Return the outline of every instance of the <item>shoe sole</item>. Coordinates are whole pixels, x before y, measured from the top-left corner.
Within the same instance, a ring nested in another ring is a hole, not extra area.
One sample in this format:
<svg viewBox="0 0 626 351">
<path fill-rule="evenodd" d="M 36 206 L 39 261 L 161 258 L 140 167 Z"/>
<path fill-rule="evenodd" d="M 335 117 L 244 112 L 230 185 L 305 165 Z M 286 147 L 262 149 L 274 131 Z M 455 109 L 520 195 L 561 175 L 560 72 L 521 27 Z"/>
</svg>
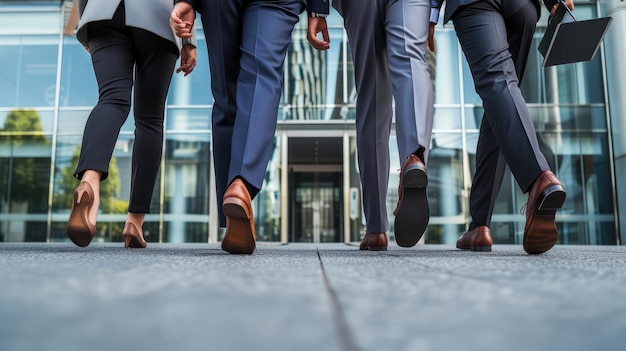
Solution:
<svg viewBox="0 0 626 351">
<path fill-rule="evenodd" d="M 360 246 L 360 250 L 378 251 L 387 251 L 387 247 L 376 247 L 369 246 L 362 248 Z"/>
<path fill-rule="evenodd" d="M 402 175 L 402 201 L 400 206 L 397 211 L 394 222 L 395 239 L 397 244 L 402 247 L 412 247 L 421 239 L 428 225 L 429 219 L 429 209 L 427 197 L 427 192 L 428 178 L 426 173 L 423 169 L 417 168 L 409 170 Z"/>
<path fill-rule="evenodd" d="M 566 198 L 566 193 L 561 185 L 553 185 L 542 192 L 540 197 L 537 202 L 537 206 L 534 213 L 534 218 L 524 233 L 523 246 L 525 251 L 529 254 L 540 254 L 549 250 L 555 245 L 558 240 L 558 232 L 555 221 L 555 217 L 556 211 L 562 207 Z"/>
<path fill-rule="evenodd" d="M 93 238 L 88 221 L 88 216 L 91 204 L 93 203 L 93 200 L 87 191 L 83 191 L 78 200 L 78 192 L 74 193 L 73 203 L 67 227 L 67 232 L 68 236 L 73 243 L 80 247 L 85 247 L 89 245 Z"/>
<path fill-rule="evenodd" d="M 224 199 L 223 212 L 226 217 L 226 230 L 224 238 L 222 241 L 222 249 L 232 254 L 252 254 L 255 249 L 254 225 L 251 221 L 245 209 L 243 201 L 236 198 Z"/>
<path fill-rule="evenodd" d="M 461 247 L 457 246 L 458 249 L 465 250 L 473 251 L 486 252 L 490 252 L 492 251 L 492 247 L 490 246 L 479 246 L 465 247 Z"/>
<path fill-rule="evenodd" d="M 123 236 L 125 244 L 125 248 L 145 248 L 147 247 L 143 245 L 143 243 L 138 240 L 134 235 L 130 234 L 123 234 Z"/>
</svg>

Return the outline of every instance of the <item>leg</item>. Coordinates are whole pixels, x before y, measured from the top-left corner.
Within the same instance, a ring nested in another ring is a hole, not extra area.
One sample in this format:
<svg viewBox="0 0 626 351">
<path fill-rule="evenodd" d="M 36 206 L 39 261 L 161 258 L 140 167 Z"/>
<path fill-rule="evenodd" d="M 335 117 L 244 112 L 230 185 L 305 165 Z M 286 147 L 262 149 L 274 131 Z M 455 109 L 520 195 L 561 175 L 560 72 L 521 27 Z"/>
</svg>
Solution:
<svg viewBox="0 0 626 351">
<path fill-rule="evenodd" d="M 356 87 L 358 94 L 356 106 L 356 129 L 358 157 L 363 197 L 363 205 L 367 231 L 373 233 L 385 233 L 389 228 L 386 204 L 390 164 L 389 155 L 389 140 L 392 118 L 392 90 L 386 53 L 387 47 L 384 24 L 384 6 L 378 1 L 344 0 L 342 8 L 344 23 L 351 46 L 355 72 Z"/>
<path fill-rule="evenodd" d="M 543 171 L 548 169 L 547 163 L 539 148 L 535 132 L 529 112 L 520 90 L 514 63 L 509 51 L 507 39 L 501 34 L 506 32 L 504 20 L 499 12 L 485 11 L 484 12 L 456 19 L 454 23 L 458 37 L 471 69 L 477 91 L 482 98 L 485 111 L 485 116 L 492 129 L 493 136 L 519 185 L 523 191 L 527 192 L 534 181 Z"/>
<path fill-rule="evenodd" d="M 565 191 L 552 172 L 539 148 L 529 111 L 521 94 L 514 63 L 508 48 L 508 38 L 504 38 L 501 34 L 506 32 L 505 20 L 500 12 L 487 11 L 455 19 L 455 29 L 473 75 L 477 91 L 483 100 L 487 120 L 492 129 L 494 138 L 519 185 L 524 192 L 530 191 L 524 235 L 524 249 L 529 253 L 535 254 L 547 251 L 557 242 L 558 234 L 554 219 L 556 210 L 561 207 L 565 199 Z M 519 16 L 530 16 L 527 11 L 519 10 Z"/>
<path fill-rule="evenodd" d="M 419 241 L 428 226 L 429 218 L 429 208 L 427 198 L 427 187 L 428 181 L 424 162 L 427 160 L 431 137 L 433 118 L 433 89 L 426 59 L 426 43 L 429 27 L 430 2 L 425 0 L 397 0 L 387 2 L 385 25 L 387 39 L 389 66 L 393 86 L 396 110 L 396 130 L 400 160 L 403 164 L 400 177 L 399 200 L 394 214 L 396 215 L 394 224 L 396 241 L 401 246 L 413 246 Z"/>
<path fill-rule="evenodd" d="M 135 71 L 134 111 L 135 125 L 135 140 L 132 153 L 131 186 L 128 217 L 123 233 L 126 247 L 145 248 L 147 245 L 144 239 L 142 230 L 145 214 L 150 212 L 150 205 L 157 176 L 161 162 L 163 143 L 163 123 L 166 97 L 176 61 L 178 56 L 178 50 L 174 44 L 151 33 L 136 29 L 132 29 L 136 60 Z"/>
<path fill-rule="evenodd" d="M 236 254 L 252 254 L 255 248 L 255 229 L 251 203 L 252 199 L 261 188 L 273 146 L 279 102 L 282 91 L 282 82 L 283 66 L 292 31 L 299 18 L 302 9 L 300 1 L 253 1 L 245 4 L 243 11 L 240 68 L 236 90 L 236 102 L 237 110 L 232 131 L 229 166 L 228 187 L 223 199 L 222 210 L 226 220 L 226 231 L 222 244 L 223 250 Z"/>
<path fill-rule="evenodd" d="M 396 130 L 400 160 L 401 164 L 412 154 L 416 154 L 426 162 L 430 145 L 433 120 L 433 87 L 426 58 L 426 42 L 428 35 L 429 25 L 430 2 L 426 0 L 397 0 L 390 1 L 386 12 L 385 27 L 387 35 L 387 53 L 395 102 Z M 418 150 L 423 150 L 423 155 L 419 154 Z"/>
<path fill-rule="evenodd" d="M 228 171 L 230 167 L 232 135 L 237 111 L 236 98 L 236 84 L 240 71 L 240 66 L 232 63 L 241 61 L 241 48 L 243 6 L 244 0 L 232 0 L 230 1 L 217 1 L 210 9 L 204 8 L 201 17 L 204 26 L 208 52 L 211 77 L 211 89 L 214 100 L 212 115 L 212 143 L 215 171 L 217 203 L 221 205 L 229 182 Z M 226 227 L 226 220 L 223 214 L 221 206 L 218 206 L 219 227 Z"/>
<path fill-rule="evenodd" d="M 240 70 L 237 82 L 237 91 L 236 96 L 237 110 L 231 144 L 231 156 L 229 172 L 229 183 L 239 176 L 245 180 L 251 190 L 252 199 L 261 188 L 273 147 L 280 99 L 282 93 L 283 67 L 287 51 L 292 39 L 291 34 L 302 10 L 300 0 L 286 0 L 264 1 L 248 1 L 243 13 Z"/>
<path fill-rule="evenodd" d="M 132 157 L 131 190 L 129 208 L 129 212 L 136 213 L 149 213 L 153 191 L 161 161 L 163 144 L 163 123 L 166 98 L 178 53 L 173 43 L 148 32 L 135 29 L 133 33 L 135 45 L 136 64 L 134 102 L 135 134 Z"/>
<path fill-rule="evenodd" d="M 487 118 L 483 116 L 476 156 L 476 172 L 470 196 L 470 213 L 472 221 L 468 230 L 472 230 L 479 226 L 490 226 L 493 209 L 502 181 L 505 168 L 505 161 L 493 134 Z M 505 13 L 507 40 L 517 76 L 521 84 L 529 52 L 536 26 L 537 18 L 536 6 L 530 1 L 512 14 Z"/>
<path fill-rule="evenodd" d="M 95 226 L 99 204 L 99 181 L 107 179 L 109 164 L 120 129 L 127 117 L 130 109 L 132 84 L 132 73 L 134 60 L 131 48 L 130 39 L 121 26 L 113 21 L 108 21 L 89 25 L 89 45 L 95 74 L 99 89 L 99 101 L 90 114 L 85 127 L 79 161 L 73 176 L 82 181 L 75 193 L 68 225 L 68 233 L 71 239 L 80 246 L 87 246 L 95 234 Z"/>
</svg>

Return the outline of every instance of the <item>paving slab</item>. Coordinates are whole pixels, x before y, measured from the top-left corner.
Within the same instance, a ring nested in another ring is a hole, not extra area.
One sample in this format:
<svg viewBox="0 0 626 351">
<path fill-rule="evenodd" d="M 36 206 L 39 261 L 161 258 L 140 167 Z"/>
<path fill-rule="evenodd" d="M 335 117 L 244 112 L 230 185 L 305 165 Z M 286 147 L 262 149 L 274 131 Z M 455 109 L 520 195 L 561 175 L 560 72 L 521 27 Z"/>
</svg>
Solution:
<svg viewBox="0 0 626 351">
<path fill-rule="evenodd" d="M 407 249 L 392 245 L 387 252 L 362 252 L 352 245 L 336 244 L 287 244 L 260 243 L 254 255 L 230 255 L 220 250 L 219 244 L 150 244 L 146 250 L 124 250 L 121 243 L 95 243 L 86 248 L 79 248 L 69 243 L 0 243 L 0 350 L 405 350 L 623 350 L 626 335 L 626 246 L 557 246 L 546 254 L 529 257 L 518 245 L 496 245 L 491 253 L 466 252 L 447 245 L 420 245 Z"/>
</svg>

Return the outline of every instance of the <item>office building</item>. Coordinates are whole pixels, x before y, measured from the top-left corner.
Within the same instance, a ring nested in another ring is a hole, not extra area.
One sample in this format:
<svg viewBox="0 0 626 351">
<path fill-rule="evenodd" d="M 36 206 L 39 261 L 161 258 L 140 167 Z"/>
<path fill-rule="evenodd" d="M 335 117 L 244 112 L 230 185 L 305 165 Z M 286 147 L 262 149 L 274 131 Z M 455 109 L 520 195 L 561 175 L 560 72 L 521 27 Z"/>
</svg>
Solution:
<svg viewBox="0 0 626 351">
<path fill-rule="evenodd" d="M 97 99 L 97 88 L 88 53 L 65 27 L 70 19 L 71 1 L 21 1 L 0 1 L 0 241 L 68 241 L 65 230 L 76 180 L 72 177 L 86 120 Z M 355 87 L 349 47 L 340 16 L 334 10 L 329 17 L 331 50 L 317 53 L 306 41 L 306 13 L 298 24 L 285 62 L 284 85 L 272 158 L 267 170 L 264 187 L 253 203 L 259 242 L 359 242 L 364 231 L 355 143 Z M 577 0 L 574 14 L 581 20 L 610 15 L 614 19 L 603 45 L 592 61 L 544 68 L 537 47 L 549 18 L 545 9 L 540 20 L 522 86 L 534 120 L 542 151 L 568 191 L 567 201 L 557 216 L 561 244 L 616 245 L 626 240 L 626 185 L 622 178 L 626 173 L 626 72 L 621 58 L 626 57 L 626 3 L 617 0 L 593 1 Z M 148 242 L 217 242 L 223 233 L 218 227 L 212 163 L 211 121 L 212 98 L 206 48 L 200 21 L 196 23 L 199 42 L 198 65 L 190 76 L 174 75 L 166 108 L 164 154 L 150 212 L 146 217 L 144 232 Z M 453 244 L 470 221 L 468 207 L 478 130 L 483 111 L 452 25 L 438 24 L 436 32 L 437 52 L 430 57 L 435 93 L 435 119 L 429 163 L 429 196 L 431 221 L 423 242 Z M 115 147 L 109 179 L 103 183 L 96 241 L 120 241 L 128 203 L 134 122 L 131 112 Z M 525 218 L 520 212 L 527 201 L 508 170 L 497 201 L 491 229 L 495 243 L 521 244 Z M 400 163 L 393 134 L 388 203 L 390 217 L 396 204 Z M 393 240 L 393 217 L 389 234 Z"/>
</svg>

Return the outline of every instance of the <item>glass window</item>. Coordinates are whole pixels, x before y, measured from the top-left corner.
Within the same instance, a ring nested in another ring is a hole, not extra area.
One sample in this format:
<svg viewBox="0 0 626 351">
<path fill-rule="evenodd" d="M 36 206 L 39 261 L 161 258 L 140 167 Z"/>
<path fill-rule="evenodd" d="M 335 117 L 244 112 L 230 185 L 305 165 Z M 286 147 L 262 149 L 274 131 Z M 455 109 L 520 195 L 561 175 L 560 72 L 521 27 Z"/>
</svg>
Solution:
<svg viewBox="0 0 626 351">
<path fill-rule="evenodd" d="M 431 217 L 444 217 L 446 222 L 462 215 L 465 204 L 463 187 L 464 181 L 463 151 L 462 138 L 459 133 L 434 133 L 433 138 L 434 142 L 433 147 L 430 151 L 428 162 L 428 171 L 429 177 L 428 192 L 430 212 Z M 463 218 L 461 224 L 466 220 Z M 459 238 L 455 236 L 454 241 Z"/>
<path fill-rule="evenodd" d="M 2 4 L 2 11 L 0 11 L 0 35 L 15 35 L 38 34 L 58 34 L 61 28 L 59 24 L 59 20 L 60 12 L 59 1 L 49 1 L 50 4 L 40 4 L 44 1 L 38 3 L 30 4 L 26 5 L 22 4 L 15 6 L 8 4 Z"/>
<path fill-rule="evenodd" d="M 484 112 L 482 105 L 474 105 L 472 108 L 471 104 L 469 108 L 465 108 L 465 126 L 466 130 L 479 130 L 481 125 Z"/>
<path fill-rule="evenodd" d="M 293 40 L 289 50 L 285 66 L 287 78 L 285 86 L 285 93 L 281 102 L 299 107 L 289 118 L 298 120 L 311 119 L 318 119 L 325 120 L 338 118 L 333 112 L 332 107 L 339 106 L 348 99 L 347 87 L 345 83 L 346 77 L 346 57 L 348 49 L 344 40 L 344 32 L 342 28 L 329 28 L 331 46 L 329 50 L 323 51 L 315 50 L 306 39 L 306 29 L 296 29 L 293 34 Z"/>
<path fill-rule="evenodd" d="M 0 133 L 0 241 L 45 241 L 46 231 L 46 215 L 48 206 L 49 182 L 51 155 L 51 136 L 44 134 L 17 134 L 5 135 Z"/>
<path fill-rule="evenodd" d="M 255 218 L 255 225 L 257 240 L 262 241 L 280 241 L 281 223 L 280 203 L 281 175 L 281 166 L 282 160 L 281 155 L 282 143 L 282 139 L 277 137 L 274 141 L 274 149 L 270 158 L 261 190 L 252 203 Z"/>
<path fill-rule="evenodd" d="M 462 53 L 454 30 L 450 29 L 437 28 L 436 33 L 436 49 L 435 54 L 428 54 L 426 59 L 430 59 L 434 70 L 435 80 L 435 104 L 456 104 L 460 103 L 461 93 L 460 79 L 459 78 L 458 61 L 461 56 L 465 62 L 464 57 Z M 470 93 L 474 91 L 473 82 L 470 75 L 467 76 L 463 75 L 463 86 L 465 94 Z M 466 103 L 469 103 L 466 97 Z"/>
<path fill-rule="evenodd" d="M 476 92 L 474 83 L 473 78 L 466 59 L 464 55 L 462 57 L 462 80 L 463 86 L 462 91 L 464 99 L 464 104 L 474 104 L 482 107 L 482 100 Z"/>
<path fill-rule="evenodd" d="M 457 106 L 456 108 L 437 107 L 434 111 L 433 129 L 457 129 L 461 130 L 461 115 L 460 110 Z"/>
<path fill-rule="evenodd" d="M 90 55 L 74 36 L 64 37 L 63 48 L 60 101 L 60 106 L 95 106 L 98 100 L 98 88 L 94 73 Z"/>
<path fill-rule="evenodd" d="M 10 107 L 19 106 L 23 107 L 54 106 L 56 95 L 57 59 L 58 49 L 58 36 L 38 36 L 10 36 L 0 37 L 0 67 L 4 67 L 0 72 L 0 96 L 4 96 L 0 101 L 0 107 Z"/>
<path fill-rule="evenodd" d="M 212 126 L 211 121 L 212 109 L 206 108 L 198 108 L 190 109 L 186 108 L 182 109 L 174 108 L 169 108 L 166 114 L 165 121 L 166 129 L 169 131 L 191 131 L 198 132 L 203 131 L 210 132 Z"/>
<path fill-rule="evenodd" d="M 49 109 L 23 109 L 19 108 L 17 109 L 0 111 L 0 130 L 7 131 L 32 132 L 38 132 L 51 133 L 53 129 L 53 121 L 54 119 L 53 110 Z"/>
<path fill-rule="evenodd" d="M 604 105 L 588 106 L 578 106 L 574 107 L 565 105 L 555 106 L 530 106 L 530 111 L 536 131 L 586 130 L 606 130 L 607 126 L 607 121 L 605 109 Z"/>
<path fill-rule="evenodd" d="M 210 156 L 210 133 L 168 133 L 166 137 L 165 156 L 165 167 L 164 171 L 165 181 L 163 209 L 164 217 L 162 242 L 208 242 L 208 219 L 209 209 L 210 179 L 213 175 L 209 164 Z"/>
</svg>

